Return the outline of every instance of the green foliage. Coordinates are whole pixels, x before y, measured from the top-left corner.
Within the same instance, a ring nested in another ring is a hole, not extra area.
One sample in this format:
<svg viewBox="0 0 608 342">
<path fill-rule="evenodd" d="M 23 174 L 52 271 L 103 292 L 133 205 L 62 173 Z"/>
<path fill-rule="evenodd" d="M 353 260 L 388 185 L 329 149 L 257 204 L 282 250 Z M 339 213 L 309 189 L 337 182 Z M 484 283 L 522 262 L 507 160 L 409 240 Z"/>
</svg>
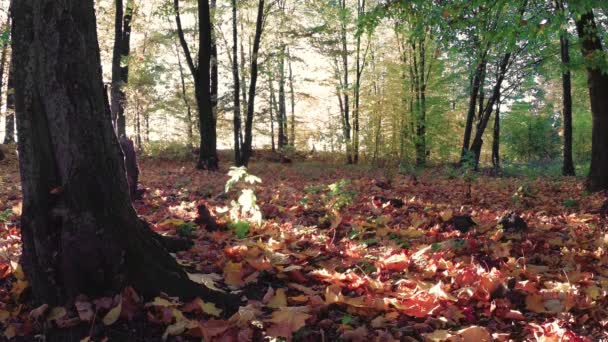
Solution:
<svg viewBox="0 0 608 342">
<path fill-rule="evenodd" d="M 335 210 L 340 211 L 352 204 L 353 200 L 357 193 L 348 189 L 350 184 L 348 180 L 343 179 L 339 181 L 328 186 L 329 192 L 327 196 L 328 200 L 329 200 L 328 205 L 330 208 Z"/>
<path fill-rule="evenodd" d="M 13 214 L 12 210 L 11 209 L 7 209 L 2 212 L 0 212 L 0 222 L 2 222 L 4 223 L 8 221 Z"/>
<path fill-rule="evenodd" d="M 261 183 L 261 179 L 259 177 L 249 174 L 246 167 L 231 167 L 228 176 L 230 177 L 225 186 L 225 193 L 238 193 L 238 197 L 230 202 L 230 208 L 222 208 L 219 213 L 229 212 L 231 221 L 229 225 L 235 232 L 239 238 L 243 238 L 248 235 L 251 229 L 251 224 L 262 225 L 262 214 L 257 202 L 257 198 L 255 194 L 255 185 Z"/>
<path fill-rule="evenodd" d="M 149 157 L 156 159 L 168 160 L 183 161 L 188 161 L 193 159 L 193 155 L 191 150 L 183 143 L 174 141 L 164 142 L 166 141 L 151 141 L 144 146 L 144 156 Z"/>
<path fill-rule="evenodd" d="M 247 221 L 241 220 L 237 220 L 237 221 L 229 223 L 229 228 L 233 230 L 239 239 L 240 238 L 245 238 L 249 233 L 251 229 L 251 224 Z"/>
<path fill-rule="evenodd" d="M 197 228 L 197 225 L 193 222 L 186 222 L 184 223 L 179 225 L 176 230 L 178 235 L 181 237 L 186 238 L 192 238 Z"/>
<path fill-rule="evenodd" d="M 563 206 L 566 208 L 570 209 L 574 209 L 579 207 L 579 202 L 575 199 L 569 198 L 565 200 L 564 199 Z"/>
</svg>

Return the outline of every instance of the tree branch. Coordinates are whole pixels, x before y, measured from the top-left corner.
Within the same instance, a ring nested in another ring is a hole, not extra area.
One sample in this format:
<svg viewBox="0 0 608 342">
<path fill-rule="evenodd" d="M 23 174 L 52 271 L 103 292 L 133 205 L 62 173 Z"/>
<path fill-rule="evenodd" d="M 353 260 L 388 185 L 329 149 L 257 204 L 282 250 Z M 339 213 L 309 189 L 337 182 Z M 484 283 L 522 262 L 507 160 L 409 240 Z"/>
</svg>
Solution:
<svg viewBox="0 0 608 342">
<path fill-rule="evenodd" d="M 195 81 L 197 77 L 197 68 L 194 64 L 191 53 L 186 40 L 181 21 L 179 6 L 179 0 L 174 0 L 174 7 L 176 18 L 175 18 L 177 26 L 177 32 L 179 39 L 181 45 L 184 52 L 187 63 L 191 73 Z"/>
</svg>

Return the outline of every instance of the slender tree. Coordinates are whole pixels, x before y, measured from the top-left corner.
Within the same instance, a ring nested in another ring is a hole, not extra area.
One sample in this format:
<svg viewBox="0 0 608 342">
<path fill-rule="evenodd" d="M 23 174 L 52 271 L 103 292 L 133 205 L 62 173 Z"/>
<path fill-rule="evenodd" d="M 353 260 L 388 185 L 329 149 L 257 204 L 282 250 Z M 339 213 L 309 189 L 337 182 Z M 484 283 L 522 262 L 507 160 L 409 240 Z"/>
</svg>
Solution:
<svg viewBox="0 0 608 342">
<path fill-rule="evenodd" d="M 240 88 L 239 64 L 238 57 L 238 39 L 237 10 L 237 0 L 232 0 L 232 34 L 233 38 L 232 55 L 233 90 L 233 115 L 234 143 L 235 163 L 240 167 L 242 163 L 241 146 L 241 141 L 240 137 L 241 133 L 241 117 Z"/>
<path fill-rule="evenodd" d="M 112 65 L 111 101 L 112 119 L 118 136 L 126 135 L 126 120 L 125 116 L 126 96 L 124 88 L 128 82 L 129 74 L 129 66 L 131 27 L 134 9 L 134 0 L 127 0 L 125 6 L 122 0 L 115 0 L 115 36 Z"/>
<path fill-rule="evenodd" d="M 608 104 L 608 74 L 605 73 L 606 63 L 601 37 L 599 36 L 593 10 L 589 9 L 576 18 L 576 26 L 578 34 L 581 40 L 581 52 L 587 63 L 587 74 L 590 100 L 593 119 L 592 138 L 592 146 L 590 172 L 588 179 L 588 188 L 593 191 L 608 190 L 608 145 Z"/>
<path fill-rule="evenodd" d="M 22 264 L 36 301 L 54 306 L 66 304 L 80 294 L 99 296 L 119 291 L 126 286 L 133 286 L 143 296 L 154 296 L 161 292 L 190 299 L 197 295 L 226 307 L 236 302 L 228 295 L 212 291 L 193 282 L 169 253 L 170 241 L 154 233 L 145 221 L 140 219 L 131 205 L 122 153 L 110 120 L 111 114 L 105 98 L 93 0 L 66 1 L 46 0 L 21 0 L 14 2 L 12 59 L 14 63 L 16 107 L 18 124 L 20 167 L 23 196 L 21 228 L 23 246 Z"/>
<path fill-rule="evenodd" d="M 7 104 L 5 120 L 5 135 L 4 144 L 11 144 L 15 143 L 15 130 L 16 126 L 15 113 L 15 99 L 14 95 L 15 79 L 13 69 L 12 67 L 13 63 L 10 64 L 7 85 L 7 97 L 6 104 Z"/>
<path fill-rule="evenodd" d="M 562 72 L 562 108 L 563 130 L 563 161 L 562 172 L 564 176 L 575 176 L 575 169 L 573 161 L 572 150 L 572 90 L 571 80 L 569 43 L 568 33 L 566 29 L 562 29 L 560 33 L 560 54 L 563 71 Z M 554 5 L 559 15 L 563 17 L 565 14 L 564 5 L 562 0 L 555 0 Z"/>
<path fill-rule="evenodd" d="M 213 107 L 211 62 L 213 53 L 212 42 L 212 27 L 209 0 L 198 0 L 198 8 L 197 12 L 198 22 L 198 46 L 199 50 L 197 64 L 195 65 L 191 52 L 185 37 L 180 14 L 180 4 L 179 0 L 173 0 L 176 19 L 178 37 L 186 59 L 187 64 L 194 81 L 195 95 L 199 114 L 200 144 L 200 150 L 197 165 L 197 169 L 214 171 L 218 169 L 217 143 L 216 120 Z"/>
</svg>

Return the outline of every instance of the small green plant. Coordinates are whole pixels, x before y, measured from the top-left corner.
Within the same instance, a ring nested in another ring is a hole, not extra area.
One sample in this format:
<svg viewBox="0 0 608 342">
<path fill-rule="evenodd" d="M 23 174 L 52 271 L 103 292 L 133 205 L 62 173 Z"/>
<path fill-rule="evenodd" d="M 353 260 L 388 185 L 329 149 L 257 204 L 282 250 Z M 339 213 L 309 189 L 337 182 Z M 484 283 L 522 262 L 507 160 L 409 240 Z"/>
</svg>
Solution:
<svg viewBox="0 0 608 342">
<path fill-rule="evenodd" d="M 197 227 L 195 223 L 193 222 L 186 222 L 184 223 L 179 225 L 176 230 L 178 235 L 183 238 L 192 238 Z"/>
<path fill-rule="evenodd" d="M 238 192 L 238 197 L 230 202 L 230 208 L 223 208 L 217 211 L 220 213 L 229 212 L 231 221 L 229 227 L 235 231 L 236 235 L 240 238 L 244 238 L 249 234 L 252 224 L 262 225 L 262 214 L 257 202 L 257 198 L 254 191 L 256 184 L 261 183 L 261 179 L 254 175 L 249 174 L 246 167 L 231 167 L 228 175 L 230 177 L 225 186 L 225 193 Z"/>
<path fill-rule="evenodd" d="M 353 191 L 348 190 L 349 183 L 348 180 L 343 179 L 339 181 L 328 186 L 329 192 L 327 196 L 329 201 L 328 206 L 329 208 L 337 211 L 341 211 L 350 205 L 351 205 L 356 195 L 357 194 Z"/>
<path fill-rule="evenodd" d="M 9 219 L 13 214 L 12 210 L 10 209 L 6 209 L 6 210 L 0 213 L 0 222 L 6 223 Z"/>
<path fill-rule="evenodd" d="M 579 205 L 578 201 L 575 199 L 569 198 L 565 200 L 564 199 L 563 206 L 566 208 L 570 209 L 577 208 Z"/>
</svg>

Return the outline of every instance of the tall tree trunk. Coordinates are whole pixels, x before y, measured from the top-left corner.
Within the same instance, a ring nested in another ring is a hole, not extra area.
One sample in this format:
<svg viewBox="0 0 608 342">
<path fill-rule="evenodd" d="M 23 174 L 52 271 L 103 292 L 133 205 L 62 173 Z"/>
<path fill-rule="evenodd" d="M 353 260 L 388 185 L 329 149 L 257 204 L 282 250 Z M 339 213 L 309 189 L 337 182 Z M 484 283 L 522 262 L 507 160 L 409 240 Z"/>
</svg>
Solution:
<svg viewBox="0 0 608 342">
<path fill-rule="evenodd" d="M 269 83 L 269 108 L 270 115 L 271 137 L 271 144 L 272 152 L 276 152 L 276 151 L 274 125 L 275 118 L 274 120 L 274 112 L 276 100 L 275 98 L 274 87 L 274 82 L 272 78 L 269 73 L 268 81 Z"/>
<path fill-rule="evenodd" d="M 575 176 L 575 170 L 572 153 L 572 107 L 571 80 L 569 42 L 567 29 L 560 32 L 560 52 L 563 71 L 562 72 L 562 108 L 563 130 L 563 159 L 562 174 L 565 176 Z M 554 5 L 557 13 L 565 17 L 565 12 L 563 0 L 554 0 Z"/>
<path fill-rule="evenodd" d="M 251 58 L 251 77 L 249 87 L 247 110 L 245 122 L 245 136 L 242 148 L 242 164 L 247 166 L 250 158 L 252 155 L 252 148 L 253 122 L 255 107 L 255 99 L 258 74 L 258 57 L 263 30 L 264 22 L 264 14 L 265 0 L 259 0 L 258 5 L 258 10 L 256 22 L 256 27 Z"/>
<path fill-rule="evenodd" d="M 238 38 L 237 15 L 237 7 L 236 0 L 232 0 L 232 26 L 233 40 L 232 55 L 233 53 L 232 61 L 233 83 L 234 81 L 233 92 L 233 104 L 234 108 L 233 117 L 234 142 L 235 164 L 238 166 L 242 166 L 241 142 L 240 138 L 241 126 L 241 119 L 240 86 L 240 82 L 238 58 Z"/>
<path fill-rule="evenodd" d="M 469 98 L 469 102 L 466 120 L 463 144 L 461 154 L 461 164 L 470 148 L 470 143 L 477 105 L 480 92 L 483 92 L 484 78 L 483 76 L 485 72 L 487 62 L 486 58 L 489 47 L 489 42 L 486 46 L 486 50 L 482 53 L 482 57 L 475 70 L 471 83 L 471 88 Z"/>
<path fill-rule="evenodd" d="M 219 97 L 219 66 L 217 44 L 217 38 L 215 30 L 214 25 L 216 18 L 217 0 L 210 0 L 211 40 L 211 54 L 210 65 L 211 63 L 210 72 L 211 81 L 210 87 L 211 97 L 211 101 L 213 116 L 214 121 L 217 122 L 218 109 Z"/>
<path fill-rule="evenodd" d="M 7 66 L 8 44 L 1 47 L 0 56 L 0 111 L 3 106 L 2 98 L 3 100 L 2 92 L 4 85 L 4 78 L 5 70 L 10 69 L 10 63 L 8 69 Z M 15 131 L 14 130 L 14 123 L 11 130 L 9 126 L 9 121 L 8 110 L 6 116 L 6 126 L 5 124 L 6 131 L 5 135 L 4 144 L 11 143 L 7 138 L 9 138 L 9 131 Z M 9 11 L 6 23 L 4 27 L 2 27 L 2 31 L 6 30 L 10 30 L 11 23 L 11 19 L 10 10 Z M 0 156 L 0 160 L 3 159 L 3 156 Z M 9 73 L 10 76 L 10 70 Z"/>
<path fill-rule="evenodd" d="M 356 43 L 356 77 L 354 91 L 355 103 L 353 113 L 353 123 L 354 127 L 353 138 L 353 162 L 357 164 L 359 160 L 359 135 L 360 127 L 359 129 L 360 111 L 360 92 L 362 75 L 365 62 L 361 55 L 361 34 L 357 34 Z M 357 20 L 360 20 L 365 13 L 366 1 L 364 0 L 357 0 Z"/>
<path fill-rule="evenodd" d="M 111 101 L 112 119 L 118 136 L 126 135 L 126 120 L 125 116 L 126 96 L 124 89 L 128 82 L 129 72 L 128 60 L 130 53 L 130 46 L 131 24 L 133 12 L 133 0 L 127 0 L 125 9 L 123 4 L 123 0 L 115 0 L 116 11 L 115 18 L 115 37 L 112 65 L 112 80 L 111 93 L 112 91 Z"/>
<path fill-rule="evenodd" d="M 575 169 L 573 160 L 572 143 L 573 138 L 572 133 L 572 105 L 571 82 L 569 47 L 569 41 L 567 37 L 567 32 L 561 32 L 560 39 L 562 65 L 565 69 L 562 74 L 562 82 L 563 98 L 562 109 L 564 137 L 563 145 L 563 163 L 562 172 L 564 176 L 575 176 Z"/>
<path fill-rule="evenodd" d="M 282 45 L 280 49 L 279 56 L 279 78 L 278 101 L 279 109 L 277 122 L 279 127 L 278 128 L 278 148 L 281 149 L 285 147 L 288 143 L 286 135 L 287 133 L 285 129 L 286 107 L 285 84 L 286 79 L 285 74 L 285 58 L 286 46 Z"/>
<path fill-rule="evenodd" d="M 194 137 L 193 126 L 192 109 L 188 98 L 187 91 L 183 66 L 181 59 L 181 55 L 178 47 L 176 45 L 176 49 L 178 64 L 178 68 L 180 77 L 181 93 L 182 100 L 186 107 L 186 126 L 187 145 L 189 150 L 192 151 L 194 150 Z M 148 116 L 146 116 L 146 139 L 148 139 L 148 121 L 149 123 Z"/>
<path fill-rule="evenodd" d="M 179 0 L 174 0 L 174 8 L 176 15 L 176 20 L 178 37 L 186 58 L 187 64 L 194 80 L 195 94 L 199 116 L 200 150 L 197 165 L 197 169 L 215 171 L 218 169 L 219 163 L 217 152 L 217 143 L 216 120 L 214 113 L 211 87 L 212 29 L 209 0 L 198 0 L 198 8 L 197 12 L 198 20 L 198 42 L 199 50 L 197 64 L 195 66 L 190 50 L 188 46 L 182 26 L 179 5 Z"/>
<path fill-rule="evenodd" d="M 290 95 L 291 109 L 290 132 L 289 142 L 291 146 L 295 148 L 295 103 L 294 82 L 294 78 L 292 66 L 291 56 L 288 49 L 288 57 L 289 79 Z"/>
<path fill-rule="evenodd" d="M 605 62 L 598 65 L 597 63 L 587 64 L 587 72 L 589 92 L 593 119 L 592 138 L 592 146 L 590 172 L 588 179 L 588 188 L 592 191 L 608 190 L 608 133 L 608 95 L 608 76 L 601 67 L 606 67 L 605 59 L 601 59 Z M 581 52 L 586 61 L 591 61 L 595 58 L 603 58 L 603 52 L 602 40 L 598 32 L 594 17 L 593 10 L 587 12 L 582 14 L 576 21 L 576 26 L 578 34 L 581 39 Z"/>
<path fill-rule="evenodd" d="M 347 164 L 353 164 L 352 146 L 351 135 L 350 114 L 349 93 L 348 95 L 349 87 L 349 76 L 348 53 L 347 30 L 346 19 L 342 19 L 341 28 L 341 50 L 343 79 L 341 93 L 343 97 L 342 103 L 343 109 L 343 115 L 345 123 L 345 137 L 347 160 Z M 347 10 L 346 0 L 341 0 L 341 6 L 343 11 Z"/>
<path fill-rule="evenodd" d="M 126 286 L 134 286 L 139 293 L 147 297 L 163 292 L 186 299 L 200 296 L 223 305 L 234 303 L 225 295 L 195 284 L 169 253 L 165 239 L 154 233 L 145 222 L 138 217 L 130 202 L 122 152 L 112 126 L 104 97 L 94 4 L 93 0 L 66 1 L 46 0 L 20 0 L 14 2 L 13 55 L 15 78 L 16 105 L 19 135 L 19 157 L 23 194 L 21 229 L 23 246 L 22 264 L 36 301 L 54 306 L 63 305 L 79 295 L 102 296 L 117 292 Z"/>
<path fill-rule="evenodd" d="M 478 120 L 476 127 L 476 133 L 470 148 L 471 152 L 474 154 L 475 160 L 475 165 L 477 166 L 479 162 L 483 143 L 483 136 L 494 107 L 499 98 L 503 81 L 504 81 L 511 56 L 510 52 L 505 53 L 499 64 L 497 74 L 497 79 L 492 91 L 492 95 L 488 100 Z"/>
<path fill-rule="evenodd" d="M 495 117 L 493 131 L 492 157 L 492 161 L 493 167 L 496 171 L 500 170 L 500 113 L 501 102 L 500 95 L 499 93 L 495 113 Z"/>
<path fill-rule="evenodd" d="M 14 63 L 12 61 L 9 70 L 7 85 L 7 104 L 5 122 L 5 135 L 4 144 L 11 144 L 15 143 L 15 122 L 16 124 L 15 115 L 15 96 L 14 92 L 15 86 L 15 80 L 13 68 Z"/>
</svg>

